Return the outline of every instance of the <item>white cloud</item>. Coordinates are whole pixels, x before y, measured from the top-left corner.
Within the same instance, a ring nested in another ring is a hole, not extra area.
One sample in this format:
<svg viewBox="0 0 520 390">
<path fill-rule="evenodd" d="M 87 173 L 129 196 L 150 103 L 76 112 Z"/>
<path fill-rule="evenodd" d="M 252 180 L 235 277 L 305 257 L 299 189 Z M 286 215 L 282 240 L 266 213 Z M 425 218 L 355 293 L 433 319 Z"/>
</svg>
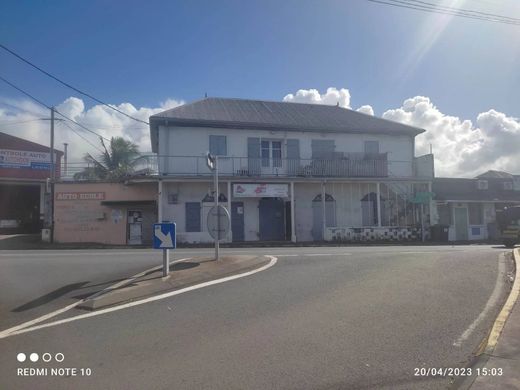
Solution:
<svg viewBox="0 0 520 390">
<path fill-rule="evenodd" d="M 350 108 L 350 93 L 348 89 L 337 89 L 332 87 L 327 89 L 326 93 L 322 94 L 316 89 L 310 89 L 306 90 L 302 89 L 298 90 L 295 94 L 287 94 L 282 100 L 286 102 L 309 103 L 318 104 L 335 105 L 339 104 L 339 107 Z"/>
<path fill-rule="evenodd" d="M 58 111 L 99 134 L 107 138 L 115 136 L 121 136 L 137 144 L 141 152 L 147 152 L 151 151 L 149 128 L 146 124 L 135 121 L 105 106 L 96 105 L 86 109 L 83 100 L 75 97 L 70 97 L 56 107 Z M 49 118 L 50 114 L 47 109 L 43 109 L 27 100 L 16 100 L 0 98 L 0 131 L 6 133 L 45 145 L 49 145 L 50 133 L 48 120 L 42 121 L 41 118 Z M 101 147 L 99 137 L 68 121 L 57 121 L 55 128 L 55 147 L 63 151 L 63 143 L 68 142 L 69 161 L 74 162 L 81 161 L 86 152 L 96 155 L 100 152 L 67 127 L 68 126 L 95 145 Z M 159 112 L 181 105 L 184 101 L 168 99 L 153 108 L 145 107 L 137 108 L 129 103 L 122 103 L 114 106 L 131 116 L 144 121 L 148 121 L 150 116 Z M 55 118 L 62 118 L 59 114 Z"/>
<path fill-rule="evenodd" d="M 356 110 L 356 111 L 369 115 L 374 115 L 374 111 L 372 107 L 373 106 L 368 105 L 364 105 L 360 107 Z"/>
<path fill-rule="evenodd" d="M 435 157 L 435 166 L 436 176 L 473 177 L 490 169 L 502 170 L 515 174 L 520 174 L 520 154 L 518 150 L 520 143 L 520 120 L 492 109 L 478 115 L 475 123 L 468 119 L 461 118 L 441 112 L 427 96 L 415 96 L 404 101 L 401 107 L 388 110 L 382 114 L 383 118 L 422 128 L 427 131 L 416 138 L 416 156 L 429 153 L 431 143 Z M 329 88 L 322 95 L 317 89 L 299 90 L 294 94 L 289 94 L 284 97 L 284 101 L 335 105 L 339 102 L 342 107 L 350 108 L 351 95 L 348 89 Z M 369 105 L 363 105 L 356 110 L 374 116 L 373 108 Z"/>
<path fill-rule="evenodd" d="M 520 173 L 520 155 L 517 150 L 520 143 L 520 121 L 492 109 L 479 114 L 475 125 L 469 120 L 442 113 L 427 97 L 417 96 L 406 100 L 400 108 L 388 110 L 381 116 L 384 118 L 423 128 L 427 131 L 416 138 L 416 155 L 428 153 L 430 144 L 432 144 L 436 162 L 436 176 L 448 176 L 471 177 L 490 169 L 502 170 L 516 174 Z"/>
</svg>

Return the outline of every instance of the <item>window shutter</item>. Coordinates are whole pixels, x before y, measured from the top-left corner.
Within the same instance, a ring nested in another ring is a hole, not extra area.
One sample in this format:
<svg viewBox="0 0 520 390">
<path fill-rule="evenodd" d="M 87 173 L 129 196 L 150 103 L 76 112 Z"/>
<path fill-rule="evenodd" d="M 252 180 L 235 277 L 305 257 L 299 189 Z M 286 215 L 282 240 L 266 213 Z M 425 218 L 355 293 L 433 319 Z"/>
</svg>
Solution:
<svg viewBox="0 0 520 390">
<path fill-rule="evenodd" d="M 260 175 L 260 138 L 252 137 L 248 137 L 247 141 L 248 143 L 248 171 L 249 175 Z"/>
<path fill-rule="evenodd" d="M 300 152 L 299 139 L 287 139 L 287 161 L 288 173 L 291 175 L 295 175 L 298 173 L 298 169 L 300 165 Z"/>
<path fill-rule="evenodd" d="M 209 138 L 209 150 L 211 154 L 221 156 L 226 156 L 227 154 L 227 138 L 226 136 L 216 135 L 210 135 Z"/>
<path fill-rule="evenodd" d="M 331 159 L 334 154 L 335 150 L 335 145 L 334 140 L 311 140 L 312 158 L 315 159 Z"/>
</svg>

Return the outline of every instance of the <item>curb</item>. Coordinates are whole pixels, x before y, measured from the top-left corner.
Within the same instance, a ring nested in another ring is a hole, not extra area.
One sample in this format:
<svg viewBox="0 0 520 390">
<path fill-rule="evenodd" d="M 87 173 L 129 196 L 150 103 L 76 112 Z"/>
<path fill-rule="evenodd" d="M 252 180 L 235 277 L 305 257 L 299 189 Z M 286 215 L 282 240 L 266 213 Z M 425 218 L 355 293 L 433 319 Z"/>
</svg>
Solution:
<svg viewBox="0 0 520 390">
<path fill-rule="evenodd" d="M 513 256 L 515 279 L 505 303 L 494 322 L 492 327 L 487 337 L 479 345 L 475 356 L 466 367 L 477 368 L 483 368 L 487 363 L 498 342 L 503 329 L 506 322 L 520 294 L 520 279 L 519 275 L 520 257 L 520 248 L 514 248 L 512 252 Z M 461 389 L 470 389 L 477 378 L 475 375 L 468 377 L 459 377 L 455 379 L 450 388 Z"/>
<path fill-rule="evenodd" d="M 95 311 L 109 307 L 128 303 L 145 299 L 153 296 L 166 294 L 173 291 L 182 290 L 193 286 L 211 282 L 221 279 L 250 272 L 263 267 L 269 263 L 268 256 L 261 255 L 259 256 L 254 256 L 243 264 L 237 265 L 229 270 L 212 275 L 208 275 L 208 271 L 203 272 L 202 277 L 194 278 L 187 277 L 187 279 L 179 280 L 175 277 L 175 271 L 170 271 L 169 275 L 160 279 L 154 278 L 150 280 L 138 280 L 138 279 L 151 273 L 156 272 L 162 268 L 162 266 L 155 267 L 151 269 L 144 271 L 122 282 L 115 288 L 111 288 L 107 290 L 102 294 L 96 295 L 89 297 L 78 305 L 77 308 L 88 311 Z M 197 259 L 196 257 L 177 260 L 171 264 Z"/>
<path fill-rule="evenodd" d="M 495 348 L 501 333 L 508 318 L 517 300 L 520 293 L 520 281 L 518 267 L 520 263 L 520 249 L 516 247 L 513 251 L 513 258 L 515 266 L 515 277 L 513 285 L 509 295 L 493 326 L 493 327 L 487 340 L 486 346 L 483 353 L 490 354 Z"/>
</svg>

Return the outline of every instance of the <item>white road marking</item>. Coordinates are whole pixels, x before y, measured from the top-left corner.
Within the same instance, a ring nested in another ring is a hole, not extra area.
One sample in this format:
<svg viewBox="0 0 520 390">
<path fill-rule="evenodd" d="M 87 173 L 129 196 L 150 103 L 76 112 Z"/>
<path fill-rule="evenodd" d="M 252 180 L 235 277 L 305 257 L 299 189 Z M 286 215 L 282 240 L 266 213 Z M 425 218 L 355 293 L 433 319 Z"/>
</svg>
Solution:
<svg viewBox="0 0 520 390">
<path fill-rule="evenodd" d="M 132 282 L 136 279 L 143 276 L 149 272 L 153 272 L 162 268 L 162 265 L 145 270 L 131 277 L 109 286 L 98 292 L 62 308 L 42 316 L 5 330 L 0 332 L 0 338 L 6 337 L 15 332 L 20 330 L 42 322 L 61 314 L 85 302 L 86 300 L 94 298 L 107 292 L 121 287 Z M 191 258 L 185 258 L 170 262 L 170 264 L 178 263 L 179 262 L 188 260 Z"/>
<path fill-rule="evenodd" d="M 191 291 L 218 284 L 244 277 L 263 271 L 275 265 L 278 258 L 268 255 L 265 257 L 270 257 L 271 259 L 269 263 L 257 269 L 250 271 L 222 278 L 202 283 L 192 286 L 151 297 L 117 306 L 111 307 L 97 311 L 83 314 L 49 323 L 21 329 L 5 334 L 5 331 L 0 334 L 0 339 L 41 329 L 75 321 L 108 313 L 132 307 L 178 295 Z"/>
<path fill-rule="evenodd" d="M 436 253 L 440 253 L 442 252 L 432 251 L 400 251 L 402 252 L 397 252 L 397 254 L 429 254 Z"/>
<path fill-rule="evenodd" d="M 453 344 L 453 346 L 460 347 L 463 342 L 473 333 L 476 328 L 484 319 L 487 315 L 490 310 L 495 306 L 499 299 L 503 283 L 504 283 L 505 267 L 505 256 L 503 252 L 499 256 L 499 260 L 497 277 L 496 282 L 494 289 L 485 306 L 483 310 L 479 315 Z"/>
<path fill-rule="evenodd" d="M 281 257 L 296 257 L 300 255 L 295 254 L 277 254 L 274 256 Z"/>
</svg>

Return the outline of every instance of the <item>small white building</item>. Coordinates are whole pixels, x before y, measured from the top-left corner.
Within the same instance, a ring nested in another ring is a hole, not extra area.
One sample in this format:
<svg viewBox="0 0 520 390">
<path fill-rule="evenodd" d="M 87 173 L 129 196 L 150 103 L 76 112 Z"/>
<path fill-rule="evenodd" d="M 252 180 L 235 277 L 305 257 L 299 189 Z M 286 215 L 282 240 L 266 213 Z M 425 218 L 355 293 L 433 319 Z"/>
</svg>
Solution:
<svg viewBox="0 0 520 390">
<path fill-rule="evenodd" d="M 231 241 L 413 240 L 421 238 L 421 224 L 429 226 L 430 204 L 424 207 L 414 202 L 418 192 L 430 192 L 433 175 L 433 155 L 415 156 L 415 137 L 424 130 L 379 118 L 336 106 L 217 98 L 208 98 L 150 116 L 152 151 L 156 153 L 159 178 L 159 215 L 162 220 L 177 222 L 178 242 L 212 242 L 206 227 L 207 212 L 214 203 L 212 175 L 205 162 L 206 151 L 218 156 L 220 179 L 219 201 L 230 210 L 232 225 Z"/>
</svg>

